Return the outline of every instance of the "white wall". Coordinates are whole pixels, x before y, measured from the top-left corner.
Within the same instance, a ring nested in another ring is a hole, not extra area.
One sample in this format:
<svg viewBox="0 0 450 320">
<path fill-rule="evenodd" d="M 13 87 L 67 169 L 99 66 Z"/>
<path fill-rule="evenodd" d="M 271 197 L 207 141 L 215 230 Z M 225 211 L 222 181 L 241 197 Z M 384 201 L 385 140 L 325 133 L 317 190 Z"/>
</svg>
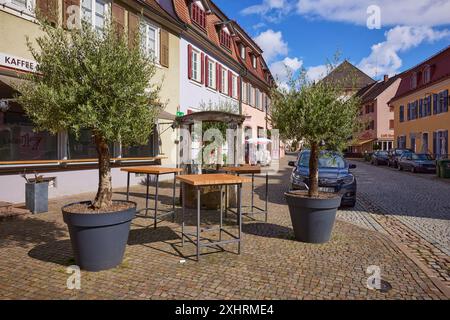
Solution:
<svg viewBox="0 0 450 320">
<path fill-rule="evenodd" d="M 208 52 L 206 52 L 183 38 L 181 38 L 180 43 L 180 111 L 183 111 L 186 115 L 188 108 L 197 112 L 202 102 L 208 105 L 210 100 L 213 104 L 217 104 L 223 101 L 231 101 L 237 105 L 238 101 L 218 92 L 216 90 L 208 88 L 201 84 L 191 80 L 188 77 L 188 45 L 191 44 L 193 48 L 205 53 L 211 60 L 217 61 L 216 57 Z M 231 69 L 225 64 L 218 61 L 221 64 L 226 68 L 230 70 L 236 75 L 239 75 L 235 70 Z"/>
</svg>

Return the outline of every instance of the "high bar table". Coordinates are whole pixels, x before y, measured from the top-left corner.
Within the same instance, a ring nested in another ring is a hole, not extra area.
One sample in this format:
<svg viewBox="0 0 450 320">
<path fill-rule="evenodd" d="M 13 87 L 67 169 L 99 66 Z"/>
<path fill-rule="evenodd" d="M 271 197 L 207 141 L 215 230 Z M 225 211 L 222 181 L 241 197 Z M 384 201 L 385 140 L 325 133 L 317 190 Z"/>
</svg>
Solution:
<svg viewBox="0 0 450 320">
<path fill-rule="evenodd" d="M 196 250 L 197 262 L 200 258 L 200 247 L 206 247 L 217 246 L 225 244 L 238 243 L 238 255 L 241 251 L 242 218 L 240 205 L 242 196 L 242 183 L 250 183 L 250 179 L 245 177 L 239 177 L 235 175 L 225 174 L 192 174 L 190 175 L 179 175 L 175 178 L 181 182 L 182 194 L 182 244 L 184 247 L 184 239 L 185 237 L 196 246 Z M 200 236 L 201 230 L 200 226 L 201 216 L 201 188 L 208 186 L 221 186 L 220 197 L 220 223 L 219 228 L 205 230 L 210 231 L 219 230 L 219 241 L 203 243 L 200 242 Z M 237 236 L 228 231 L 223 228 L 223 192 L 222 187 L 236 184 L 238 188 L 238 201 L 237 216 L 238 234 Z M 196 233 L 194 234 L 185 232 L 185 200 L 186 196 L 185 189 L 186 184 L 193 185 L 197 193 L 197 220 Z M 225 233 L 233 239 L 222 240 L 222 232 Z M 196 241 L 192 240 L 191 237 L 195 237 Z"/>
<path fill-rule="evenodd" d="M 145 216 L 146 218 L 149 210 L 155 211 L 153 217 L 147 217 L 153 219 L 154 219 L 154 228 L 158 227 L 157 226 L 158 218 L 166 216 L 172 214 L 172 220 L 175 221 L 175 196 L 176 180 L 177 174 L 184 170 L 180 168 L 172 168 L 153 166 L 145 166 L 141 167 L 126 167 L 121 169 L 121 171 L 127 172 L 127 189 L 126 200 L 129 201 L 130 175 L 131 173 L 146 174 L 146 201 L 145 208 L 139 210 L 138 212 L 145 211 Z M 172 210 L 158 210 L 158 200 L 159 178 L 160 175 L 164 175 L 166 174 L 174 174 L 173 185 L 173 193 Z M 150 175 L 156 176 L 155 201 L 154 208 L 149 208 L 148 202 L 149 200 L 149 185 Z M 162 214 L 157 214 L 160 212 L 165 212 Z"/>
<path fill-rule="evenodd" d="M 241 165 L 242 166 L 230 167 L 223 167 L 222 169 L 226 172 L 233 173 L 239 176 L 242 174 L 251 174 L 251 206 L 241 206 L 244 208 L 250 208 L 250 212 L 244 212 L 241 214 L 245 215 L 265 214 L 265 223 L 268 219 L 268 170 L 264 170 L 265 172 L 265 205 L 264 209 L 258 207 L 254 205 L 254 178 L 255 174 L 261 174 L 263 171 L 261 166 Z M 227 201 L 228 189 L 226 186 L 225 201 L 225 213 L 230 212 L 236 214 L 236 212 L 227 206 Z M 259 212 L 255 212 L 256 209 Z"/>
</svg>

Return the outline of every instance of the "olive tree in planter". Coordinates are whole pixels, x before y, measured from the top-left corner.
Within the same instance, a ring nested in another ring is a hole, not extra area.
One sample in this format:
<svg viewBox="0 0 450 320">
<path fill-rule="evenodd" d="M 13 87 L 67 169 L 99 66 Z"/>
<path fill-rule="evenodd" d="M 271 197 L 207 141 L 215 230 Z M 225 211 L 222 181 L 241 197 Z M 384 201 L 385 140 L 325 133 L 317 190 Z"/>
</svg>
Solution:
<svg viewBox="0 0 450 320">
<path fill-rule="evenodd" d="M 307 79 L 303 71 L 296 79 L 291 77 L 288 86 L 275 88 L 272 94 L 272 110 L 271 119 L 273 126 L 279 130 L 282 137 L 288 139 L 303 140 L 309 149 L 309 177 L 307 182 L 308 190 L 287 192 L 285 196 L 289 206 L 291 218 L 296 239 L 303 242 L 320 243 L 329 241 L 334 223 L 336 211 L 341 201 L 340 195 L 319 192 L 319 156 L 324 156 L 323 151 L 339 151 L 343 149 L 359 126 L 358 118 L 359 102 L 357 98 L 344 96 L 343 81 L 322 81 L 314 83 Z M 330 73 L 333 67 L 328 67 Z"/>
<path fill-rule="evenodd" d="M 136 211 L 136 203 L 124 201 L 112 200 L 111 157 L 110 143 L 120 142 L 124 145 L 132 145 L 145 144 L 153 130 L 153 125 L 161 107 L 158 99 L 160 86 L 151 84 L 156 71 L 152 58 L 142 51 L 137 34 L 135 39 L 127 39 L 109 21 L 101 32 L 83 22 L 81 28 L 69 31 L 53 27 L 41 22 L 44 35 L 36 39 L 38 48 L 34 48 L 28 40 L 29 48 L 38 64 L 37 73 L 31 76 L 28 82 L 19 88 L 21 94 L 17 99 L 35 125 L 37 130 L 47 130 L 54 134 L 63 131 L 72 132 L 77 136 L 81 130 L 91 130 L 98 155 L 99 181 L 97 194 L 94 200 L 70 204 L 62 208 L 64 220 L 68 225 L 72 246 L 77 264 L 83 269 L 93 271 L 107 269 L 117 265 L 122 261 L 131 221 Z"/>
</svg>

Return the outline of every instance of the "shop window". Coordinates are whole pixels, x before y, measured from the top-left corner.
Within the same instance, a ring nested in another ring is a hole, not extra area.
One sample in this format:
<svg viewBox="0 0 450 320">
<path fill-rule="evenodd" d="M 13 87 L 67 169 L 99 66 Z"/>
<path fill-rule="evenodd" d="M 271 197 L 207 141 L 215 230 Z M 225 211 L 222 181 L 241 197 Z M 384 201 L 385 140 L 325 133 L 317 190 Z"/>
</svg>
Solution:
<svg viewBox="0 0 450 320">
<path fill-rule="evenodd" d="M 158 153 L 158 143 L 157 136 L 158 138 L 156 126 L 153 132 L 153 133 L 149 138 L 147 143 L 145 145 L 133 146 L 122 146 L 122 157 L 124 158 L 141 157 L 152 157 L 157 155 Z"/>
<path fill-rule="evenodd" d="M 57 160 L 57 136 L 46 132 L 34 132 L 32 123 L 19 106 L 13 105 L 8 110 L 0 112 L 0 161 L 13 161 L 36 160 Z"/>
</svg>

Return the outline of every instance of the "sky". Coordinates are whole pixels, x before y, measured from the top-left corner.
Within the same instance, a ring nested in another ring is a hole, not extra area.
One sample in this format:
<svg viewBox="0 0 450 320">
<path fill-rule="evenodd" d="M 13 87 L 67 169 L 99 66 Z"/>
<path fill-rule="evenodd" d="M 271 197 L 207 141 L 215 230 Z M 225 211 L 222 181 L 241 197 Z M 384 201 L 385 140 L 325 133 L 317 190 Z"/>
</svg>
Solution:
<svg viewBox="0 0 450 320">
<path fill-rule="evenodd" d="M 346 59 L 375 79 L 381 79 L 384 74 L 395 75 L 412 67 L 450 45 L 450 0 L 275 0 L 213 0 L 231 20 L 236 20 L 258 44 L 264 51 L 264 57 L 273 74 L 280 83 L 286 82 L 288 70 L 295 72 L 304 69 L 311 80 L 320 79 L 327 71 L 327 62 L 332 61 L 338 52 L 341 60 Z"/>
</svg>

